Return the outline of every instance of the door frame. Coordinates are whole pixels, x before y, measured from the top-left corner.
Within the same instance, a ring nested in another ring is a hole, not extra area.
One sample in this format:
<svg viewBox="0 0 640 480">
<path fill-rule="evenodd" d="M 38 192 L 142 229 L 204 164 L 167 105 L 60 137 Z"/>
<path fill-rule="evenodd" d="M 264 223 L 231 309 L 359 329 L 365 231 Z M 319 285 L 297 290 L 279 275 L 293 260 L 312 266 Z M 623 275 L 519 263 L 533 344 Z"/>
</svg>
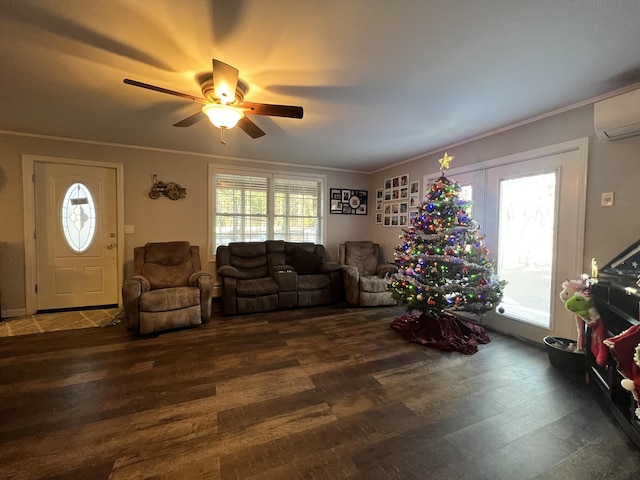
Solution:
<svg viewBox="0 0 640 480">
<path fill-rule="evenodd" d="M 117 284 L 121 285 L 123 281 L 124 237 L 124 218 L 123 165 L 118 163 L 73 159 L 45 156 L 23 154 L 22 159 L 24 229 L 25 281 L 25 309 L 27 315 L 34 314 L 37 310 L 36 276 L 35 201 L 35 189 L 34 174 L 36 162 L 107 168 L 115 170 L 116 182 L 116 211 L 117 233 Z M 118 288 L 118 306 L 122 306 L 121 290 Z"/>
</svg>

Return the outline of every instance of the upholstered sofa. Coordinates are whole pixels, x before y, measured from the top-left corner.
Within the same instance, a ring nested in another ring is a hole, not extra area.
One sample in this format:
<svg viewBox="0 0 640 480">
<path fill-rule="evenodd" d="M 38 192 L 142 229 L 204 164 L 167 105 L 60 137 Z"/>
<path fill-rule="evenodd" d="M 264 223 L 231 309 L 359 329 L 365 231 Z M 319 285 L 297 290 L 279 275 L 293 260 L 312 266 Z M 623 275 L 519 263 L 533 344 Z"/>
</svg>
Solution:
<svg viewBox="0 0 640 480">
<path fill-rule="evenodd" d="M 124 321 L 127 328 L 145 334 L 182 327 L 192 326 L 207 322 L 211 318 L 213 289 L 213 276 L 201 270 L 201 264 L 198 246 L 192 245 L 185 241 L 148 243 L 144 247 L 134 247 L 134 261 L 133 276 L 124 281 L 122 289 Z"/>
<path fill-rule="evenodd" d="M 380 245 L 371 241 L 348 241 L 339 245 L 339 263 L 344 267 L 344 284 L 346 300 L 349 304 L 359 306 L 372 306 L 393 305 L 397 303 L 388 287 L 385 277 L 386 273 L 395 270 L 395 265 L 386 262 Z"/>
<path fill-rule="evenodd" d="M 260 242 L 235 242 L 218 247 L 216 253 L 217 273 L 222 285 L 222 299 L 223 315 L 247 314 L 286 308 L 312 306 L 339 302 L 344 298 L 342 284 L 342 268 L 337 263 L 328 261 L 324 245 L 305 242 L 288 242 L 280 240 L 268 240 Z"/>
</svg>

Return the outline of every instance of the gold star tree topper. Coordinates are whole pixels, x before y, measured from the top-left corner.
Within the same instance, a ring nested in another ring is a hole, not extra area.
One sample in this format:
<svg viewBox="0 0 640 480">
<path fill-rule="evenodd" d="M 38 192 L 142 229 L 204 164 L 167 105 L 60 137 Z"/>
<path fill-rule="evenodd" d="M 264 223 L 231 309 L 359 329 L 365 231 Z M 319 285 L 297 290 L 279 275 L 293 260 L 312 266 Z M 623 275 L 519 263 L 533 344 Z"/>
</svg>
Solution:
<svg viewBox="0 0 640 480">
<path fill-rule="evenodd" d="M 441 159 L 439 159 L 439 162 L 441 169 L 442 172 L 446 171 L 445 170 L 450 168 L 450 162 L 453 160 L 454 156 L 450 156 L 446 151 Z"/>
</svg>

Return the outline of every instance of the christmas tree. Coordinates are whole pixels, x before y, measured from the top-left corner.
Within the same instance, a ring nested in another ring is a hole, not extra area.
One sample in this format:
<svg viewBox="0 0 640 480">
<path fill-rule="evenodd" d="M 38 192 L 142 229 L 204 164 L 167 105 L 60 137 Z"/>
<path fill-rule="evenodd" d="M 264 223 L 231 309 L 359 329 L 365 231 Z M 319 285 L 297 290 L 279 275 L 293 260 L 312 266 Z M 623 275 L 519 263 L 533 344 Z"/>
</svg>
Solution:
<svg viewBox="0 0 640 480">
<path fill-rule="evenodd" d="M 407 308 L 410 313 L 393 321 L 392 327 L 409 337 L 413 341 L 468 353 L 477 352 L 477 343 L 487 343 L 489 338 L 481 327 L 460 320 L 448 312 L 457 310 L 481 314 L 493 309 L 500 302 L 505 282 L 499 280 L 495 274 L 478 225 L 470 216 L 469 211 L 472 202 L 462 199 L 460 186 L 445 177 L 445 172 L 453 158 L 446 153 L 439 161 L 441 166 L 441 176 L 431 184 L 417 214 L 412 220 L 412 226 L 403 230 L 402 241 L 395 249 L 396 272 L 387 278 L 394 297 Z"/>
</svg>

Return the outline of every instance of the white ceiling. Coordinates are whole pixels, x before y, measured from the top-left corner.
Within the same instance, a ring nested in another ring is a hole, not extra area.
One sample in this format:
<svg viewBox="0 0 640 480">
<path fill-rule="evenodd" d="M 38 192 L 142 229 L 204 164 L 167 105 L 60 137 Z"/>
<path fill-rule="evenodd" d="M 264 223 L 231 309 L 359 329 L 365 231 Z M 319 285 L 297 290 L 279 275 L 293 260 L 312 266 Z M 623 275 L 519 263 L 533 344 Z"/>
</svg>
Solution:
<svg viewBox="0 0 640 480">
<path fill-rule="evenodd" d="M 352 0 L 0 0 L 0 129 L 105 142 L 370 172 L 471 137 L 598 96 L 640 81 L 640 0 Z M 199 96 L 198 75 L 210 70 L 213 57 L 239 68 L 241 80 L 249 86 L 246 101 L 304 106 L 303 120 L 257 116 L 250 117 L 267 135 L 255 140 L 236 128 L 228 132 L 226 147 L 219 143 L 219 131 L 205 121 L 188 128 L 175 128 L 172 124 L 199 111 L 198 103 L 123 84 L 124 77 Z"/>
</svg>

